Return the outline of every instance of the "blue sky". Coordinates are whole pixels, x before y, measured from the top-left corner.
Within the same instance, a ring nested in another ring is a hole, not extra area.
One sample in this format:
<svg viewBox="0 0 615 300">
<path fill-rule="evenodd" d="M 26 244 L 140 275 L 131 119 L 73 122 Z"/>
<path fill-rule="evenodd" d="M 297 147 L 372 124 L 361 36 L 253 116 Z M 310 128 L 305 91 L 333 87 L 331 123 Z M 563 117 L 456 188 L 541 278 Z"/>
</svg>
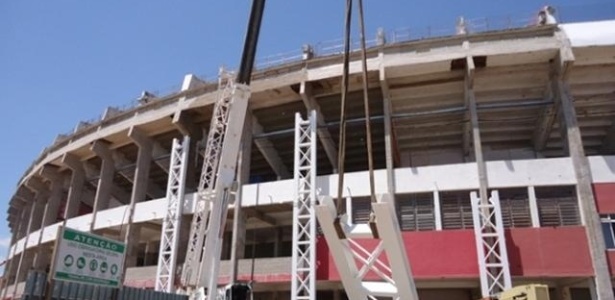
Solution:
<svg viewBox="0 0 615 300">
<path fill-rule="evenodd" d="M 0 255 L 3 259 L 9 235 L 5 221 L 7 204 L 22 174 L 44 147 L 50 144 L 58 133 L 70 132 L 79 121 L 98 117 L 107 106 L 125 105 L 137 97 L 142 90 L 166 92 L 179 85 L 186 73 L 214 75 L 220 65 L 234 66 L 238 63 L 251 1 L 245 0 L 208 1 L 204 0 L 97 1 L 63 0 L 48 1 L 6 0 L 0 2 L 0 124 L 4 145 L 0 150 Z M 457 17 L 462 15 L 468 18 L 510 16 L 521 18 L 530 16 L 547 2 L 539 1 L 468 0 L 464 1 L 436 0 L 365 0 L 368 36 L 373 36 L 379 26 L 389 30 L 402 27 L 424 29 L 428 26 L 439 28 L 453 27 Z M 258 56 L 299 50 L 302 44 L 342 38 L 344 0 L 268 0 L 261 35 Z M 604 12 L 600 5 L 584 11 L 583 0 L 561 0 L 548 3 L 561 8 L 561 16 L 569 20 L 582 13 L 591 18 Z M 611 9 L 615 8 L 615 0 L 601 0 Z"/>
</svg>

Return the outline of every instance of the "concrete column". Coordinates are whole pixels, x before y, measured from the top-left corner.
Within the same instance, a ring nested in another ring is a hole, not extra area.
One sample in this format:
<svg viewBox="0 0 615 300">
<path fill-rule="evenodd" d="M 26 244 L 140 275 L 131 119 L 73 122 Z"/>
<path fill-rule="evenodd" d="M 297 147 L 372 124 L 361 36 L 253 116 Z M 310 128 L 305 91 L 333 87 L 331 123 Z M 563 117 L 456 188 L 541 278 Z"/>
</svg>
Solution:
<svg viewBox="0 0 615 300">
<path fill-rule="evenodd" d="M 97 155 L 101 158 L 102 162 L 93 208 L 92 221 L 90 225 L 90 232 L 94 231 L 98 211 L 109 208 L 111 197 L 111 193 L 115 171 L 115 163 L 107 142 L 98 139 L 97 141 L 93 142 L 90 148 Z"/>
<path fill-rule="evenodd" d="M 145 255 L 144 264 L 145 266 L 152 265 L 157 265 L 157 261 L 154 257 L 153 261 L 152 259 L 148 259 L 148 255 L 154 253 L 155 253 L 159 250 L 160 246 L 159 241 L 147 241 L 145 247 Z M 180 252 L 181 250 L 185 248 L 181 248 L 180 247 Z"/>
<path fill-rule="evenodd" d="M 25 237 L 28 233 L 28 226 L 30 218 L 30 215 L 34 206 L 34 199 L 32 199 L 32 202 L 28 205 L 25 208 L 20 221 L 19 222 L 18 231 L 17 229 L 18 235 L 18 240 Z"/>
<path fill-rule="evenodd" d="M 36 195 L 36 199 L 34 211 L 32 215 L 31 226 L 30 233 L 40 229 L 46 216 L 46 208 L 49 204 L 49 192 L 47 186 L 43 184 L 41 180 L 36 177 L 30 177 L 26 183 L 27 186 L 35 191 Z M 36 243 L 37 246 L 28 252 L 32 256 L 31 261 L 31 267 L 36 270 L 44 270 L 49 252 L 45 247 L 41 247 L 42 234 L 40 234 Z"/>
<path fill-rule="evenodd" d="M 29 251 L 27 251 L 27 245 L 29 240 L 29 236 L 31 232 L 32 224 L 32 220 L 36 209 L 38 205 L 37 206 L 35 202 L 31 204 L 28 216 L 29 218 L 26 228 L 24 244 L 23 249 L 19 256 L 18 263 L 15 274 L 16 275 L 13 283 L 14 287 L 13 294 L 14 297 L 17 289 L 17 283 L 24 280 L 22 279 L 24 272 L 27 273 L 31 266 L 32 261 L 30 260 Z"/>
<path fill-rule="evenodd" d="M 541 227 L 540 226 L 540 221 L 538 208 L 535 190 L 534 186 L 529 186 L 528 189 L 528 196 L 530 213 L 531 215 L 532 227 L 537 228 Z"/>
<path fill-rule="evenodd" d="M 124 241 L 126 248 L 127 257 L 125 263 L 125 267 L 130 267 L 136 265 L 136 252 L 139 240 L 140 232 L 140 226 L 137 224 L 133 224 L 134 213 L 136 204 L 145 200 L 148 180 L 152 157 L 152 140 L 143 132 L 135 127 L 131 127 L 127 135 L 138 145 L 138 151 L 137 160 L 130 205 L 129 204 L 128 222 L 126 231 L 124 237 Z"/>
<path fill-rule="evenodd" d="M 72 172 L 67 200 L 64 215 L 65 220 L 78 216 L 79 208 L 81 200 L 82 192 L 84 188 L 85 178 L 85 174 L 82 163 L 79 158 L 69 153 L 65 153 L 62 158 L 61 161 L 64 165 L 72 170 Z"/>
<path fill-rule="evenodd" d="M 49 247 L 40 245 L 40 241 L 36 249 L 33 250 L 35 251 L 32 264 L 32 268 L 35 270 L 41 271 L 45 271 L 51 260 L 52 249 Z"/>
<path fill-rule="evenodd" d="M 274 239 L 275 237 L 274 244 L 274 251 L 273 256 L 275 257 L 279 257 L 279 254 L 283 236 L 282 229 L 281 227 L 279 228 L 274 228 L 275 232 L 275 234 Z"/>
<path fill-rule="evenodd" d="M 173 123 L 182 134 L 190 137 L 189 154 L 189 158 L 186 177 L 186 192 L 196 191 L 199 178 L 197 178 L 198 173 L 197 168 L 197 161 L 200 154 L 198 150 L 198 143 L 203 139 L 203 129 L 194 122 L 188 111 L 178 111 L 173 118 Z"/>
<path fill-rule="evenodd" d="M 251 160 L 252 142 L 253 138 L 252 133 L 252 122 L 251 118 L 252 114 L 246 114 L 246 118 L 243 129 L 241 145 L 238 162 L 237 171 L 238 190 L 236 194 L 235 201 L 233 226 L 231 244 L 231 282 L 236 282 L 238 274 L 238 260 L 245 257 L 246 231 L 246 215 L 242 208 L 242 199 L 243 195 L 242 191 L 243 185 L 249 183 L 250 175 Z"/>
<path fill-rule="evenodd" d="M 59 168 L 47 165 L 41 169 L 40 174 L 47 179 L 50 183 L 50 195 L 47 204 L 45 208 L 45 214 L 42 223 L 43 227 L 45 227 L 55 223 L 57 220 L 58 214 L 58 210 L 61 203 L 62 198 L 64 189 L 64 182 L 65 178 L 57 172 Z"/>
<path fill-rule="evenodd" d="M 16 279 L 15 283 L 18 283 L 26 280 L 28 273 L 33 269 L 32 267 L 34 256 L 35 256 L 34 249 L 29 249 L 22 253 L 24 254 L 22 259 L 21 260 L 20 266 L 16 275 Z"/>
<path fill-rule="evenodd" d="M 139 242 L 141 235 L 141 228 L 142 228 L 141 224 L 132 224 L 126 231 L 125 235 L 130 236 L 131 241 L 125 245 L 130 245 L 130 247 L 126 247 L 125 268 L 134 267 L 137 265 L 137 260 L 139 252 Z"/>
<path fill-rule="evenodd" d="M 473 86 L 473 78 L 475 69 L 473 59 L 472 57 L 466 57 L 465 95 L 465 100 L 470 119 L 470 124 L 475 161 L 478 169 L 479 185 L 479 191 L 481 202 L 485 203 L 488 202 L 489 197 L 488 192 L 488 181 L 486 165 L 483 158 L 482 144 L 481 140 L 478 117 L 477 106 Z"/>
<path fill-rule="evenodd" d="M 570 288 L 566 286 L 557 286 L 555 290 L 555 299 L 553 300 L 571 300 Z"/>
<path fill-rule="evenodd" d="M 384 127 L 385 139 L 385 156 L 387 175 L 387 192 L 392 195 L 394 195 L 396 190 L 395 183 L 395 175 L 394 170 L 395 166 L 394 155 L 394 144 L 392 122 L 392 107 L 389 94 L 389 89 L 384 70 L 384 67 L 381 67 L 380 74 L 380 78 L 383 101 Z M 383 54 L 381 52 L 381 59 Z"/>
<path fill-rule="evenodd" d="M 435 229 L 439 231 L 442 230 L 442 218 L 441 203 L 440 199 L 439 192 L 440 191 L 437 190 L 433 191 L 434 210 L 435 222 Z"/>
<path fill-rule="evenodd" d="M 8 292 L 8 286 L 15 283 L 15 279 L 17 271 L 19 264 L 20 255 L 14 255 L 10 258 L 4 271 L 5 284 L 6 286 L 2 292 L 2 299 L 5 299 Z M 23 221 L 27 219 L 30 214 L 31 206 L 25 206 L 21 212 L 21 217 L 16 230 L 13 234 L 11 245 L 8 251 L 11 251 L 16 242 L 21 238 L 18 234 L 22 227 L 26 227 L 27 223 Z"/>
<path fill-rule="evenodd" d="M 35 194 L 34 210 L 31 216 L 29 233 L 31 233 L 40 229 L 41 227 L 49 194 L 49 190 L 39 177 L 31 177 L 26 181 L 25 185 L 32 190 Z"/>
<path fill-rule="evenodd" d="M 28 223 L 29 223 L 29 215 L 31 206 L 34 202 L 35 194 L 28 189 L 24 186 L 20 186 L 17 191 L 14 198 L 18 199 L 22 201 L 22 206 L 21 215 L 16 217 L 17 219 L 14 234 L 17 235 L 16 239 L 18 240 L 22 238 L 26 235 Z M 27 212 L 26 216 L 23 214 L 25 209 Z"/>
<path fill-rule="evenodd" d="M 189 241 L 190 236 L 190 232 L 192 217 L 190 216 L 182 216 L 182 218 L 179 239 L 179 249 L 187 249 Z M 183 262 L 185 262 L 186 251 L 179 251 L 178 255 L 177 256 L 177 260 L 178 264 L 183 264 Z"/>
<path fill-rule="evenodd" d="M 580 129 L 577 122 L 576 112 L 574 107 L 573 100 L 570 94 L 567 85 L 559 78 L 554 82 L 555 96 L 556 100 L 561 102 L 561 115 L 565 123 L 566 128 L 567 146 L 574 169 L 577 182 L 576 188 L 581 216 L 583 218 L 589 245 L 590 254 L 595 274 L 594 282 L 590 282 L 590 287 L 595 287 L 597 298 L 598 300 L 614 299 L 613 287 L 610 276 L 606 254 L 606 248 L 600 221 L 592 188 L 592 178 L 588 160 L 585 154 Z"/>
<path fill-rule="evenodd" d="M 342 296 L 341 298 L 341 290 L 339 289 L 335 289 L 333 292 L 333 300 L 341 300 Z"/>
</svg>

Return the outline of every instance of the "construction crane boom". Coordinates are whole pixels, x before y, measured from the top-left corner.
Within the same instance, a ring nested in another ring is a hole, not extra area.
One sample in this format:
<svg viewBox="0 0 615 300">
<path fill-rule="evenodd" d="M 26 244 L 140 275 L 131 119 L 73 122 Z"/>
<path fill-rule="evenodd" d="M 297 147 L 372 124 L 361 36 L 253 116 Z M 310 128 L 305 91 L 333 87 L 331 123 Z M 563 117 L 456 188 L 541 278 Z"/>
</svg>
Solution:
<svg viewBox="0 0 615 300">
<path fill-rule="evenodd" d="M 222 240 L 230 199 L 234 193 L 233 184 L 235 180 L 237 161 L 250 94 L 250 82 L 265 4 L 265 0 L 254 0 L 253 2 L 239 70 L 234 81 L 224 71 L 221 75 L 219 88 L 220 92 L 219 99 L 215 104 L 210 126 L 201 176 L 197 192 L 196 207 L 193 217 L 188 247 L 182 275 L 182 282 L 184 286 L 194 288 L 207 287 L 207 299 L 215 299 L 217 290 L 217 282 Z"/>
</svg>

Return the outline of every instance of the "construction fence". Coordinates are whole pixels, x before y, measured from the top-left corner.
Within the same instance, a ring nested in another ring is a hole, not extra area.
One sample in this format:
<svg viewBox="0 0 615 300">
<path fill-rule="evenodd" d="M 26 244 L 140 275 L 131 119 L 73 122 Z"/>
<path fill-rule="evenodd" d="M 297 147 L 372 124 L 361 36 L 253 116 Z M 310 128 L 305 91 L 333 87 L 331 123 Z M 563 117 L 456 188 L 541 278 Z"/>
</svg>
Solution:
<svg viewBox="0 0 615 300">
<path fill-rule="evenodd" d="M 47 299 L 58 300 L 88 300 L 92 299 L 107 300 L 188 300 L 188 296 L 184 295 L 172 294 L 125 286 L 118 289 L 114 288 L 91 285 L 72 282 L 58 281 L 54 281 L 53 286 L 49 291 L 50 297 L 46 299 L 47 288 L 47 273 L 41 272 L 31 272 L 28 276 L 23 294 L 21 300 L 42 300 Z"/>
</svg>

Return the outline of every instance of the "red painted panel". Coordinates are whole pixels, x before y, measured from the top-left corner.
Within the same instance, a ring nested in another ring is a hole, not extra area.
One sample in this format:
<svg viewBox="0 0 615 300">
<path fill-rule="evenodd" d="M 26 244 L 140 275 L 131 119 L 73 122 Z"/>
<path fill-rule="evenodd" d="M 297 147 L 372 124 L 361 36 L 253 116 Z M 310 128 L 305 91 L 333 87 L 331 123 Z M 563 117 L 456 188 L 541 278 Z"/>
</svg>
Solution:
<svg viewBox="0 0 615 300">
<path fill-rule="evenodd" d="M 615 273 L 615 251 L 611 250 L 608 250 L 607 253 L 607 259 L 609 266 L 610 272 L 612 276 L 612 278 Z"/>
<path fill-rule="evenodd" d="M 518 228 L 506 231 L 507 247 L 512 275 L 529 277 L 540 276 L 556 277 L 571 276 L 588 276 L 593 273 L 586 240 L 584 228 L 580 227 L 561 227 L 557 228 Z M 403 232 L 404 241 L 414 276 L 418 279 L 451 278 L 478 278 L 478 270 L 474 234 L 473 230 L 445 230 L 438 232 Z M 333 258 L 323 252 L 325 246 L 319 246 L 317 256 L 321 267 L 318 271 L 318 280 L 340 280 Z M 372 250 L 375 244 L 373 240 L 361 240 L 360 245 Z M 374 274 L 369 274 L 367 278 L 372 279 L 376 278 Z M 324 242 L 324 238 L 320 238 L 319 245 Z"/>
<path fill-rule="evenodd" d="M 507 246 L 512 276 L 540 277 L 592 276 L 593 271 L 590 259 L 584 227 L 558 227 L 556 228 L 517 228 L 510 230 L 506 230 Z M 402 233 L 414 275 L 416 279 L 458 278 L 478 278 L 478 272 L 474 234 L 473 230 L 443 230 L 445 231 L 407 232 Z M 340 280 L 334 261 L 330 255 L 324 237 L 320 237 L 317 242 L 317 280 Z M 262 274 L 257 272 L 254 276 L 254 280 L 258 282 L 289 282 L 291 273 Z M 376 245 L 375 240 L 360 240 L 359 242 L 364 248 L 373 249 Z M 608 252 L 611 271 L 615 273 L 615 252 Z M 154 282 L 132 280 L 130 285 L 149 286 Z M 251 278 L 249 274 L 238 274 L 241 280 L 247 280 Z M 220 283 L 225 283 L 229 281 L 228 277 L 220 276 Z M 367 279 L 376 279 L 375 274 L 369 273 Z"/>
<path fill-rule="evenodd" d="M 437 232 L 404 232 L 403 234 L 405 247 L 409 254 L 409 259 L 414 276 L 418 279 L 425 278 L 445 278 L 478 277 L 478 272 L 477 259 L 474 235 L 473 230 L 445 230 Z"/>
<path fill-rule="evenodd" d="M 596 183 L 598 184 L 593 184 L 593 188 L 594 194 L 596 200 L 598 212 L 604 214 L 615 214 L 615 183 Z"/>
<path fill-rule="evenodd" d="M 404 243 L 409 257 L 414 276 L 418 279 L 449 278 L 471 278 L 478 277 L 478 272 L 474 236 L 472 230 L 448 230 L 436 232 L 434 231 L 424 232 L 403 232 Z M 328 273 L 326 277 L 319 277 L 325 274 L 318 271 L 318 279 L 325 280 L 339 280 L 340 278 L 334 263 L 333 258 L 321 251 L 317 251 L 317 256 L 319 261 L 328 261 Z M 376 244 L 374 240 L 359 240 L 360 245 L 370 250 L 374 248 Z M 370 272 L 367 277 L 369 279 L 376 279 L 376 275 Z M 324 242 L 324 238 L 320 238 L 319 242 Z M 385 257 L 382 261 L 386 261 Z"/>
<path fill-rule="evenodd" d="M 524 276 L 528 277 L 541 276 L 557 277 L 572 276 L 591 276 L 593 272 L 584 227 L 572 227 L 532 228 L 518 228 L 506 231 L 507 248 L 512 276 Z"/>
</svg>

